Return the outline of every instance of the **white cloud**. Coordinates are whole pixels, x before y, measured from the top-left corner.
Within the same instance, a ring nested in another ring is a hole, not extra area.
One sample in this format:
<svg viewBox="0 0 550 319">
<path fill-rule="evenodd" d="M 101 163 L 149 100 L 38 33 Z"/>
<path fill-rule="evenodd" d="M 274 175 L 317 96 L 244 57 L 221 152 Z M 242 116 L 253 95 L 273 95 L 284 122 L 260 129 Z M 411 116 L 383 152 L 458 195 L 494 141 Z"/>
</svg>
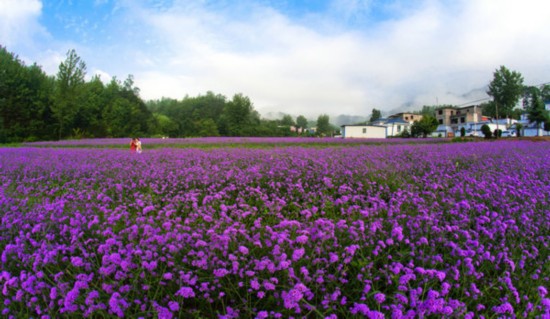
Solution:
<svg viewBox="0 0 550 319">
<path fill-rule="evenodd" d="M 549 81 L 550 29 L 546 13 L 550 11 L 550 2 L 537 0 L 461 0 L 455 1 L 437 0 L 380 2 L 371 0 L 333 0 L 328 4 L 329 12 L 296 19 L 272 8 L 248 2 L 228 5 L 202 1 L 155 2 L 154 6 L 144 5 L 151 2 L 119 0 L 113 5 L 117 20 L 108 34 L 113 38 L 95 47 L 80 43 L 57 42 L 48 52 L 76 47 L 90 68 L 122 78 L 132 73 L 144 98 L 195 96 L 210 90 L 230 97 L 237 92 L 250 97 L 259 111 L 276 111 L 314 116 L 324 112 L 333 115 L 344 113 L 368 115 L 373 107 L 388 111 L 411 103 L 418 110 L 425 104 L 461 104 L 483 96 L 483 88 L 491 81 L 493 71 L 501 65 L 522 73 L 528 85 Z M 24 17 L 27 39 L 41 30 L 36 21 L 41 9 L 39 1 L 0 0 L 0 5 L 16 3 L 20 12 L 0 13 L 0 17 L 9 17 L 9 22 L 0 21 L 2 41 L 8 36 L 7 28 L 16 28 L 17 16 Z M 365 19 L 366 23 L 350 23 L 349 19 Z M 482 88 L 474 94 L 465 97 L 461 95 Z M 96 0 L 96 4 L 107 4 L 107 0 Z"/>
<path fill-rule="evenodd" d="M 38 0 L 0 0 L 0 43 L 10 49 L 10 48 L 28 44 L 36 33 L 44 33 L 44 30 L 37 21 L 42 9 L 42 3 Z"/>
</svg>

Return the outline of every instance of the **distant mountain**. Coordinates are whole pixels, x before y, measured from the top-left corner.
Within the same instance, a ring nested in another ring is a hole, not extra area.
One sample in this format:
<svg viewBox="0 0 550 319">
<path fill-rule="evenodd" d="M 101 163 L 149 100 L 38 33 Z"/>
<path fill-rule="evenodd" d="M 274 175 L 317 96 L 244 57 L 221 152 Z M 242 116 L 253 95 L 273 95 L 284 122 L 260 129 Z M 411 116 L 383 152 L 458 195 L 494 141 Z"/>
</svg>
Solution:
<svg viewBox="0 0 550 319">
<path fill-rule="evenodd" d="M 369 118 L 364 116 L 350 115 L 346 115 L 342 114 L 330 119 L 330 123 L 336 125 L 336 126 L 347 125 L 355 124 L 365 122 L 369 120 Z"/>
<path fill-rule="evenodd" d="M 465 93 L 458 94 L 451 92 L 447 92 L 445 98 L 444 98 L 445 103 L 441 103 L 439 105 L 450 105 L 462 107 L 466 106 L 470 106 L 476 104 L 480 104 L 486 102 L 490 100 L 490 98 L 486 92 L 486 87 L 481 88 L 477 88 Z M 402 104 L 402 105 L 387 112 L 387 115 L 403 112 L 408 112 L 421 111 L 424 106 L 412 101 L 407 102 Z M 440 99 L 441 102 L 443 99 Z"/>
<path fill-rule="evenodd" d="M 280 112 L 264 112 L 266 113 L 261 113 L 261 117 L 264 119 L 269 120 L 278 120 L 284 118 L 282 117 L 288 113 Z"/>
</svg>

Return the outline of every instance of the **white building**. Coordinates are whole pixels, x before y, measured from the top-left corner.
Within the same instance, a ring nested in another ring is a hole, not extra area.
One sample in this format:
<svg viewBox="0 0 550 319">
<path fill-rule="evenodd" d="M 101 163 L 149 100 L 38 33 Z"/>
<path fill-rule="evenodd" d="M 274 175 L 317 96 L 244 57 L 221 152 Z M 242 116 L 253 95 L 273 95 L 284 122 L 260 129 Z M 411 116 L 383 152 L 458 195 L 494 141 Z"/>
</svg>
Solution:
<svg viewBox="0 0 550 319">
<path fill-rule="evenodd" d="M 392 118 L 385 118 L 379 119 L 371 124 L 377 126 L 382 126 L 386 127 L 386 134 L 389 138 L 389 136 L 398 136 L 402 134 L 406 130 L 410 131 L 410 127 L 412 123 L 404 120 L 400 117 L 394 117 Z"/>
<path fill-rule="evenodd" d="M 386 138 L 387 136 L 386 127 L 378 125 L 342 125 L 341 128 L 342 137 L 345 138 Z"/>
</svg>

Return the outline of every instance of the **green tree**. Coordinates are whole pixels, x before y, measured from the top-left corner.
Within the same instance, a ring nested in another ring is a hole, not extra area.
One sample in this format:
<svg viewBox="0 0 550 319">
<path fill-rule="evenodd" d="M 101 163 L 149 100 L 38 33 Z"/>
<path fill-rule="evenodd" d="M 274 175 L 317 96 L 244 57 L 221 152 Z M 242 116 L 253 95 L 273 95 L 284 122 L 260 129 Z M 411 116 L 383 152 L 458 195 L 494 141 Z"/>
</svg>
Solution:
<svg viewBox="0 0 550 319">
<path fill-rule="evenodd" d="M 493 73 L 494 78 L 489 85 L 487 92 L 487 94 L 493 98 L 495 109 L 495 118 L 504 117 L 511 117 L 514 108 L 523 92 L 523 76 L 518 72 L 509 70 L 504 66 L 502 66 Z"/>
<path fill-rule="evenodd" d="M 77 107 L 78 108 L 73 121 L 73 131 L 78 131 L 84 137 L 101 137 L 106 135 L 104 121 L 102 117 L 103 109 L 106 103 L 105 94 L 105 87 L 99 76 L 94 76 L 90 81 L 84 84 L 83 91 L 83 97 Z"/>
<path fill-rule="evenodd" d="M 491 138 L 492 134 L 492 132 L 490 128 L 487 124 L 483 124 L 481 127 L 481 130 L 485 137 L 486 138 L 488 139 Z"/>
<path fill-rule="evenodd" d="M 204 137 L 212 137 L 219 136 L 219 134 L 218 129 L 216 124 L 212 118 L 206 118 L 199 120 L 196 124 L 197 132 L 197 136 Z"/>
<path fill-rule="evenodd" d="M 371 115 L 369 122 L 372 123 L 381 118 L 381 111 L 373 107 Z"/>
<path fill-rule="evenodd" d="M 549 120 L 548 118 L 544 124 L 544 129 L 546 132 L 550 132 L 550 117 Z"/>
<path fill-rule="evenodd" d="M 56 83 L 54 99 L 54 103 L 52 107 L 53 114 L 58 124 L 58 138 L 60 139 L 66 135 L 67 128 L 73 120 L 78 110 L 78 105 L 80 101 L 86 72 L 86 65 L 76 53 L 74 49 L 68 51 L 65 61 L 60 64 L 56 79 Z"/>
<path fill-rule="evenodd" d="M 140 97 L 135 94 L 139 90 L 132 85 L 128 79 L 123 85 L 114 77 L 105 89 L 106 100 L 106 104 L 103 109 L 102 116 L 105 127 L 106 135 L 110 137 L 117 137 L 140 136 L 146 135 L 149 131 L 149 127 L 154 127 L 154 118 Z"/>
<path fill-rule="evenodd" d="M 301 129 L 304 130 L 308 127 L 308 121 L 303 115 L 299 115 L 296 119 L 296 126 Z"/>
<path fill-rule="evenodd" d="M 331 134 L 332 130 L 330 123 L 330 119 L 328 115 L 324 114 L 318 116 L 317 123 L 317 134 L 321 136 L 326 136 Z"/>
<path fill-rule="evenodd" d="M 154 134 L 166 137 L 174 137 L 178 136 L 178 127 L 177 123 L 164 114 L 154 113 L 153 116 L 155 119 L 155 125 L 153 131 Z"/>
<path fill-rule="evenodd" d="M 285 126 L 289 126 L 289 127 L 297 125 L 296 124 L 294 120 L 291 115 L 285 114 L 280 121 L 280 125 Z"/>
<path fill-rule="evenodd" d="M 539 90 L 540 90 L 541 94 L 541 98 L 545 104 L 550 102 L 550 84 L 545 84 L 541 86 Z"/>
<path fill-rule="evenodd" d="M 523 128 L 523 125 L 522 124 L 518 122 L 519 123 L 516 123 L 515 127 L 516 129 L 517 137 L 521 137 L 521 132 Z"/>
<path fill-rule="evenodd" d="M 428 115 L 424 115 L 420 121 L 414 121 L 414 122 L 411 127 L 411 134 L 413 137 L 417 137 L 421 136 L 425 138 L 429 135 L 436 130 L 439 124 L 436 118 L 432 116 Z"/>
<path fill-rule="evenodd" d="M 45 74 L 40 67 L 35 64 L 27 66 L 14 54 L 9 52 L 0 45 L 0 142 L 15 142 L 48 138 L 52 138 L 51 98 L 53 87 L 53 79 Z"/>
<path fill-rule="evenodd" d="M 249 98 L 240 94 L 235 94 L 231 101 L 226 104 L 223 111 L 221 120 L 222 124 L 221 131 L 228 136 L 245 136 L 251 133 L 251 123 L 257 118 L 253 113 L 253 106 Z"/>
<path fill-rule="evenodd" d="M 537 124 L 537 129 L 540 129 L 545 122 L 548 121 L 549 117 L 548 111 L 545 108 L 545 104 L 541 97 L 541 92 L 538 88 L 534 87 L 529 87 L 526 89 L 526 93 L 524 97 L 524 105 L 527 109 L 529 122 Z M 539 134 L 539 130 L 537 130 L 537 134 Z"/>
</svg>

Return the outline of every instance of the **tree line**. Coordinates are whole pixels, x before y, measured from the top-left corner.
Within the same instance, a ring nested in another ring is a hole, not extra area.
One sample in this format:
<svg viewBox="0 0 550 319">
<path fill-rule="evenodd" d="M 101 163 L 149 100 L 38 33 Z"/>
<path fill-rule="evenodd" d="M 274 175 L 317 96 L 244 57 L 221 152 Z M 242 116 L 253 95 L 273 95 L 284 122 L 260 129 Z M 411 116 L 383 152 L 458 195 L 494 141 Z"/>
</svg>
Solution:
<svg viewBox="0 0 550 319">
<path fill-rule="evenodd" d="M 131 74 L 123 82 L 115 77 L 105 84 L 98 75 L 92 76 L 90 80 L 86 80 L 87 65 L 77 54 L 75 50 L 69 50 L 56 75 L 47 75 L 37 63 L 28 66 L 13 53 L 0 45 L 0 143 L 77 138 L 93 138 L 142 136 L 192 137 L 219 136 L 275 136 L 308 135 L 332 135 L 335 129 L 329 122 L 329 115 L 320 115 L 316 121 L 308 121 L 302 114 L 294 119 L 289 114 L 278 120 L 262 119 L 249 98 L 241 94 L 235 94 L 230 100 L 222 95 L 211 92 L 195 97 L 187 96 L 180 100 L 167 98 L 151 101 L 144 101 L 140 96 Z M 316 125 L 318 130 L 311 132 L 306 129 Z"/>
</svg>

